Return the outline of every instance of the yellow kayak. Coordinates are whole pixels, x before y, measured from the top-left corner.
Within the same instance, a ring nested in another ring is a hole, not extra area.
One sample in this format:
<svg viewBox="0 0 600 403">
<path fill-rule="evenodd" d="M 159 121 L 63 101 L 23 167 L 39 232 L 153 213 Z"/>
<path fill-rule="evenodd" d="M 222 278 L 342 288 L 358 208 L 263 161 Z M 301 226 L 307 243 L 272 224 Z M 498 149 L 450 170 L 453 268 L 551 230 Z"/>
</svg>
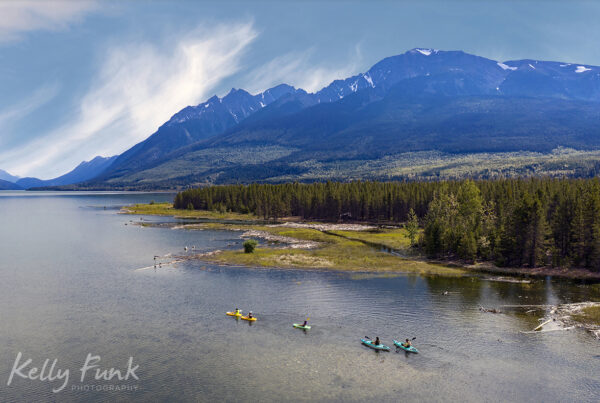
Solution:
<svg viewBox="0 0 600 403">
<path fill-rule="evenodd" d="M 241 316 L 242 321 L 243 320 L 250 321 L 255 321 L 258 319 L 255 317 L 250 318 L 246 316 Z"/>
<path fill-rule="evenodd" d="M 242 315 L 242 313 L 240 312 L 226 312 L 226 315 L 231 316 L 233 316 L 237 318 L 237 317 L 241 317 Z"/>
</svg>

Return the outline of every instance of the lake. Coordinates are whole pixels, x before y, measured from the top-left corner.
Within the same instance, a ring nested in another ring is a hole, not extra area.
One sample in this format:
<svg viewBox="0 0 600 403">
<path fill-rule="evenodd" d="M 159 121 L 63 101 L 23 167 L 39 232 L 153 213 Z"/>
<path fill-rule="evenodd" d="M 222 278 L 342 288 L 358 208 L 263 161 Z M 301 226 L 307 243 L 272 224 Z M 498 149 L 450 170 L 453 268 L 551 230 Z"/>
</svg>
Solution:
<svg viewBox="0 0 600 403">
<path fill-rule="evenodd" d="M 600 341 L 581 329 L 532 333 L 547 306 L 567 302 L 600 301 L 600 287 L 564 281 L 536 280 L 528 284 L 493 281 L 484 277 L 447 278 L 412 275 L 383 276 L 331 271 L 224 267 L 193 261 L 154 268 L 154 256 L 185 254 L 184 246 L 200 251 L 241 247 L 239 233 L 227 231 L 196 231 L 134 225 L 132 221 L 171 222 L 171 218 L 118 215 L 121 206 L 133 203 L 173 200 L 170 193 L 4 192 L 0 192 L 0 401 L 95 401 L 118 400 L 155 401 L 288 401 L 292 400 L 361 401 L 600 401 Z M 21 373 L 48 360 L 47 370 L 56 358 L 55 369 L 69 370 L 69 381 L 59 393 L 52 393 L 65 382 L 24 378 L 17 375 L 7 384 L 19 351 L 23 362 L 30 357 L 32 361 Z M 89 354 L 102 358 L 96 363 L 102 369 L 116 368 L 125 373 L 131 356 L 137 379 L 94 380 L 94 371 L 88 371 L 82 383 L 80 370 Z M 393 339 L 415 338 L 414 344 L 421 352 L 417 355 L 401 351 L 377 352 L 359 344 L 361 336 L 378 337 L 389 346 Z M 224 315 L 234 308 L 253 311 L 259 320 L 253 324 Z M 291 328 L 308 317 L 313 328 L 307 332 Z M 481 312 L 479 306 L 501 309 L 499 314 Z"/>
</svg>

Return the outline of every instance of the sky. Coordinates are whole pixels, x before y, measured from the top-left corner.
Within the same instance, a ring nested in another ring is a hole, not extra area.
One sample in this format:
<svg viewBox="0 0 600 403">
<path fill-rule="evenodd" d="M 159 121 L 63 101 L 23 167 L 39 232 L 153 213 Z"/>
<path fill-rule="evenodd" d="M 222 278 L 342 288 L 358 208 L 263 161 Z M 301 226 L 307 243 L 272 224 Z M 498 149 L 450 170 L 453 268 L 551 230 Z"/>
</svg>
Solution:
<svg viewBox="0 0 600 403">
<path fill-rule="evenodd" d="M 186 106 L 198 104 L 216 94 L 223 97 L 231 88 L 241 88 L 256 93 L 283 82 L 314 92 L 336 79 L 363 72 L 381 59 L 418 47 L 463 51 L 501 61 L 527 58 L 600 65 L 600 23 L 600 1 L 457 0 L 381 1 L 304 0 L 232 1 L 103 1 L 1 0 L 0 5 L 0 168 L 16 175 L 49 179 L 68 172 L 81 162 L 95 157 L 119 154 L 149 136 L 175 113 Z"/>
</svg>

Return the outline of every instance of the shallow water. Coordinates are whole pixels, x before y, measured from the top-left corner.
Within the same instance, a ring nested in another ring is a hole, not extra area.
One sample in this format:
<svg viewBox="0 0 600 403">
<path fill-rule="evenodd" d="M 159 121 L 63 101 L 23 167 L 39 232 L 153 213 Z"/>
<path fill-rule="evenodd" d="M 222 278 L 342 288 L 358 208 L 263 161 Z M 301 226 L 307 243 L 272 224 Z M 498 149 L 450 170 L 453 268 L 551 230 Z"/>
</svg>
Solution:
<svg viewBox="0 0 600 403">
<path fill-rule="evenodd" d="M 521 305 L 549 305 L 566 302 L 600 301 L 599 288 L 562 281 L 538 280 L 526 285 L 471 278 L 420 277 L 415 275 L 379 276 L 312 270 L 256 269 L 216 266 L 195 261 L 153 269 L 153 255 L 186 254 L 182 247 L 195 245 L 195 252 L 242 246 L 238 233 L 223 231 L 191 231 L 130 225 L 141 217 L 118 214 L 118 208 L 128 203 L 171 200 L 170 194 L 0 192 L 0 386 L 0 401 L 26 400 L 95 401 L 113 400 L 268 401 L 297 400 L 360 401 L 426 400 L 431 401 L 598 401 L 600 397 L 600 342 L 582 330 L 530 333 L 544 313 L 542 308 L 529 313 Z M 40 368 L 44 360 L 57 358 L 57 367 L 71 370 L 66 389 L 56 395 L 51 390 L 63 383 L 15 378 L 9 387 L 7 381 L 18 351 Z M 95 381 L 91 374 L 81 383 L 79 370 L 89 353 L 102 356 L 101 366 L 125 369 L 130 355 L 138 366 L 138 381 Z M 360 345 L 360 337 L 380 337 L 388 346 L 395 339 L 417 336 L 414 344 L 422 353 L 377 352 Z M 235 307 L 253 311 L 259 320 L 252 324 L 223 315 Z M 125 385 L 135 391 L 82 391 L 83 385 Z M 308 333 L 292 328 L 291 324 L 309 317 L 312 328 Z M 481 313 L 479 306 L 502 309 L 502 314 Z M 148 222 L 172 221 L 163 217 L 142 217 Z"/>
</svg>

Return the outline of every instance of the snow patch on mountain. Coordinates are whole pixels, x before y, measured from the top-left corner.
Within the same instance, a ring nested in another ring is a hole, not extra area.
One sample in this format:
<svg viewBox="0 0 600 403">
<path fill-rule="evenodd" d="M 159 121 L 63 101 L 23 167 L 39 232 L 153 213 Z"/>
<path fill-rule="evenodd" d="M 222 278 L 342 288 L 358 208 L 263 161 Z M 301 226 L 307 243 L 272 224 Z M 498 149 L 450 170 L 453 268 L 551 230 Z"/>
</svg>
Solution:
<svg viewBox="0 0 600 403">
<path fill-rule="evenodd" d="M 431 49 L 425 49 L 417 48 L 416 51 L 426 56 L 430 56 L 432 54 L 433 50 Z"/>
<path fill-rule="evenodd" d="M 497 62 L 497 65 L 503 69 L 504 70 L 517 70 L 517 67 L 515 67 L 509 66 L 501 62 Z"/>
<path fill-rule="evenodd" d="M 576 67 L 575 73 L 581 73 L 592 70 L 590 69 L 592 68 L 586 68 L 588 67 L 582 66 L 581 65 Z"/>
</svg>

